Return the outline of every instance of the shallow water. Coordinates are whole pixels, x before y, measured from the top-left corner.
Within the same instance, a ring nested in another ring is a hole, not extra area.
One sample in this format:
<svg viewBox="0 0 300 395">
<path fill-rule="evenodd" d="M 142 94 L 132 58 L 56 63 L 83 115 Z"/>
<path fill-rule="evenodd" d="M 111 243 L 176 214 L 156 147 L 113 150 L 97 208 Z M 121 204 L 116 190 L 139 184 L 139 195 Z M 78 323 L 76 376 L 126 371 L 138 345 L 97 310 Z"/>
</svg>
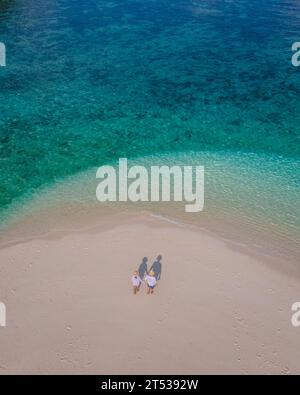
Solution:
<svg viewBox="0 0 300 395">
<path fill-rule="evenodd" d="M 300 41 L 300 2 L 295 0 L 235 1 L 144 0 L 82 1 L 17 0 L 0 2 L 0 40 L 7 45 L 7 67 L 0 67 L 0 164 L 0 203 L 2 219 L 21 199 L 30 197 L 38 190 L 68 176 L 121 157 L 140 157 L 146 155 L 182 152 L 220 152 L 220 158 L 226 151 L 226 158 L 231 170 L 225 174 L 213 201 L 218 197 L 236 211 L 248 210 L 272 222 L 298 228 L 297 215 L 292 206 L 299 207 L 300 119 L 300 69 L 291 65 L 291 46 L 294 41 Z M 273 186 L 264 187 L 265 180 L 274 181 Z M 241 165 L 242 152 L 249 154 Z M 264 202 L 261 208 L 258 202 L 261 196 Z M 209 166 L 219 165 L 212 160 Z M 234 195 L 230 190 L 235 182 Z M 250 179 L 251 191 L 247 187 Z"/>
<path fill-rule="evenodd" d="M 203 165 L 205 169 L 204 210 L 197 213 L 185 213 L 185 202 L 169 202 L 119 203 L 101 203 L 97 201 L 95 192 L 97 187 L 96 168 L 64 179 L 54 185 L 38 191 L 30 197 L 10 207 L 0 229 L 0 246 L 10 243 L 33 237 L 42 237 L 53 231 L 77 231 L 105 224 L 109 225 L 114 217 L 128 213 L 149 211 L 166 219 L 188 225 L 195 225 L 240 245 L 247 246 L 250 253 L 261 251 L 264 255 L 280 257 L 285 260 L 298 261 L 300 251 L 299 242 L 300 222 L 299 218 L 300 204 L 299 194 L 300 172 L 300 162 L 292 158 L 280 158 L 274 155 L 206 151 L 199 153 L 190 152 L 154 155 L 134 159 L 128 162 L 128 168 L 133 165 L 144 165 L 150 171 L 150 166 L 175 165 Z M 118 161 L 109 163 L 118 171 Z"/>
</svg>

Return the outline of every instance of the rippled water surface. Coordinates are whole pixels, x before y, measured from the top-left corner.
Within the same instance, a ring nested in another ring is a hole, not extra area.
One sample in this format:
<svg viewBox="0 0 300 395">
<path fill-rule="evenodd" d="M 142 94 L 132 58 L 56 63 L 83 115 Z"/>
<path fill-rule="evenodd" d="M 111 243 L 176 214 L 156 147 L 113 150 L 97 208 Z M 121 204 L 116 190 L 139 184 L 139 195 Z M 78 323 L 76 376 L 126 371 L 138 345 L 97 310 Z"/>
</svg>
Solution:
<svg viewBox="0 0 300 395">
<path fill-rule="evenodd" d="M 251 192 L 257 196 L 261 191 L 265 203 L 269 200 L 268 217 L 279 201 L 281 220 L 295 226 L 295 208 L 299 207 L 300 115 L 300 69 L 291 65 L 291 47 L 293 42 L 300 41 L 300 2 L 296 0 L 223 0 L 114 0 L 110 1 L 90 0 L 6 0 L 0 2 L 0 40 L 7 45 L 7 67 L 0 67 L 0 205 L 2 213 L 21 198 L 32 195 L 37 189 L 74 174 L 122 156 L 131 157 L 156 154 L 197 151 L 232 153 L 232 165 L 238 176 L 240 162 L 234 160 L 236 153 L 249 153 L 243 180 L 258 180 Z M 270 166 L 265 157 L 274 159 L 277 167 L 274 176 L 275 189 L 269 188 L 269 195 L 261 189 L 268 176 L 263 169 Z M 230 183 L 238 182 L 233 175 L 222 189 L 222 194 Z M 241 186 L 241 196 L 250 197 Z M 253 209 L 260 213 L 259 205 L 255 204 Z"/>
</svg>

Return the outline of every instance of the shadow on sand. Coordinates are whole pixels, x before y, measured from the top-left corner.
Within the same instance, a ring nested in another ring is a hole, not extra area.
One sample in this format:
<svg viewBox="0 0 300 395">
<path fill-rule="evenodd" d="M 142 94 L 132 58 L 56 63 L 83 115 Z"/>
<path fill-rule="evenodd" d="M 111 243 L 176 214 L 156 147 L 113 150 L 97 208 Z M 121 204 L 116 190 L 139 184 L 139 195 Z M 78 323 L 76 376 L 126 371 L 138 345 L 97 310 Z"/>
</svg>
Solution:
<svg viewBox="0 0 300 395">
<path fill-rule="evenodd" d="M 158 255 L 156 259 L 153 263 L 149 270 L 148 269 L 147 262 L 148 264 L 148 258 L 146 257 L 144 257 L 140 265 L 138 270 L 140 278 L 143 279 L 145 275 L 151 271 L 152 270 L 157 281 L 158 281 L 161 279 L 162 271 L 162 256 L 160 255 Z"/>
</svg>

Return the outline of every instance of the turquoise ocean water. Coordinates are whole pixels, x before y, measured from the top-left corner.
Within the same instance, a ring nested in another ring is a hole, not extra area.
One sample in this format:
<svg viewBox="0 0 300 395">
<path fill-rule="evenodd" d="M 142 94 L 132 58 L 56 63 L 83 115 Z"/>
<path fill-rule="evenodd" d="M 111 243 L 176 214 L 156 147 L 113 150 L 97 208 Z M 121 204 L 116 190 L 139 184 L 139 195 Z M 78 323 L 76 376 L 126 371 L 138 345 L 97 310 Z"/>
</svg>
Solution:
<svg viewBox="0 0 300 395">
<path fill-rule="evenodd" d="M 0 216 L 3 220 L 8 212 L 25 198 L 29 199 L 38 191 L 66 178 L 121 157 L 135 158 L 154 156 L 164 158 L 184 156 L 186 165 L 195 154 L 211 171 L 208 175 L 223 169 L 216 179 L 212 176 L 207 179 L 214 196 L 222 197 L 232 209 L 248 210 L 272 223 L 280 223 L 292 231 L 299 230 L 300 138 L 300 69 L 291 65 L 291 43 L 300 40 L 300 3 L 296 0 L 110 0 L 0 0 L 0 40 L 7 46 L 7 67 L 0 67 Z"/>
</svg>

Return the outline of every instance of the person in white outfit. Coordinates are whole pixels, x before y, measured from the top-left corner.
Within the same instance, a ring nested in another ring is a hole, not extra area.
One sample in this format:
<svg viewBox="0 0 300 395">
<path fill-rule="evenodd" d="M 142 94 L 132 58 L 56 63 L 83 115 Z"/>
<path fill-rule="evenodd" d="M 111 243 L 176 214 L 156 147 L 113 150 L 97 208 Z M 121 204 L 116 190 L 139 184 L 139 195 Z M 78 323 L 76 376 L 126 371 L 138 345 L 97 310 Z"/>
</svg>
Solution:
<svg viewBox="0 0 300 395">
<path fill-rule="evenodd" d="M 152 294 L 154 293 L 154 289 L 156 285 L 157 282 L 155 277 L 155 273 L 152 271 L 151 271 L 145 276 L 145 280 L 147 285 L 147 294 Z"/>
<path fill-rule="evenodd" d="M 136 270 L 133 274 L 132 278 L 131 279 L 132 284 L 133 288 L 133 292 L 135 295 L 139 291 L 142 281 L 137 271 Z"/>
</svg>

